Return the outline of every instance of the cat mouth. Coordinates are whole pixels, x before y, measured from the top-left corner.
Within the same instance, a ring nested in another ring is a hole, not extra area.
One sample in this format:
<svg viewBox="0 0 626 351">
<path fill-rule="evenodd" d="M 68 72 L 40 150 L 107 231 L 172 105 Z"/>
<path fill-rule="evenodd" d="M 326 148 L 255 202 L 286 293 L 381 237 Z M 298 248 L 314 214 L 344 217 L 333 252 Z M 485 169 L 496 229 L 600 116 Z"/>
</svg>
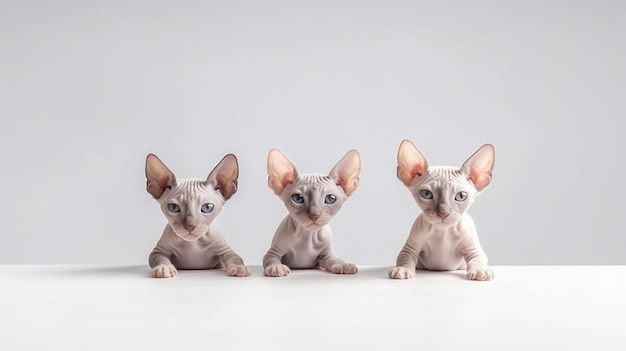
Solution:
<svg viewBox="0 0 626 351">
<path fill-rule="evenodd" d="M 194 233 L 187 233 L 180 237 L 183 239 L 187 241 L 194 241 L 198 240 L 201 236 L 193 234 Z"/>
</svg>

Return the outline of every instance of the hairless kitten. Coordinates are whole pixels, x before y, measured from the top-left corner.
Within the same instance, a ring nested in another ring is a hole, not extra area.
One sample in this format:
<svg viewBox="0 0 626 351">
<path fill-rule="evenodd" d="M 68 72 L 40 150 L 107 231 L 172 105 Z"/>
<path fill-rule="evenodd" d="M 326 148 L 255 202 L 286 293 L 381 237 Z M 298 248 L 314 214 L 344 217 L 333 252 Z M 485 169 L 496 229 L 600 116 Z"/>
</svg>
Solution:
<svg viewBox="0 0 626 351">
<path fill-rule="evenodd" d="M 351 149 L 332 169 L 328 175 L 307 173 L 300 174 L 293 163 L 278 149 L 271 149 L 268 155 L 268 185 L 284 203 L 289 213 L 277 228 L 271 246 L 263 259 L 264 275 L 272 277 L 279 277 L 288 275 L 291 269 L 319 268 L 336 274 L 357 274 L 357 267 L 353 264 L 347 263 L 335 256 L 332 246 L 332 232 L 328 224 L 346 200 L 358 188 L 361 162 L 359 152 Z"/>
<path fill-rule="evenodd" d="M 487 267 L 487 257 L 480 245 L 475 225 L 471 217 L 466 212 L 477 196 L 490 184 L 495 161 L 495 151 L 493 145 L 485 144 L 466 160 L 460 168 L 447 166 L 429 166 L 427 160 L 410 140 L 402 140 L 397 155 L 397 176 L 409 190 L 422 211 L 413 224 L 408 238 L 397 258 L 396 267 L 389 271 L 389 278 L 406 279 L 414 277 L 416 269 L 437 270 L 452 270 L 467 269 L 466 278 L 472 280 L 491 280 L 494 276 L 492 270 Z"/>
<path fill-rule="evenodd" d="M 228 276 L 249 276 L 251 271 L 244 263 L 241 257 L 234 252 L 222 237 L 214 220 L 221 211 L 225 203 L 237 190 L 239 169 L 236 157 L 232 154 L 226 155 L 213 170 L 206 179 L 178 179 L 156 155 L 150 153 L 146 159 L 145 171 L 147 180 L 147 190 L 157 201 L 168 222 L 159 241 L 149 256 L 149 261 L 153 277 L 162 278 L 174 277 L 177 273 L 177 269 L 224 269 Z"/>
</svg>

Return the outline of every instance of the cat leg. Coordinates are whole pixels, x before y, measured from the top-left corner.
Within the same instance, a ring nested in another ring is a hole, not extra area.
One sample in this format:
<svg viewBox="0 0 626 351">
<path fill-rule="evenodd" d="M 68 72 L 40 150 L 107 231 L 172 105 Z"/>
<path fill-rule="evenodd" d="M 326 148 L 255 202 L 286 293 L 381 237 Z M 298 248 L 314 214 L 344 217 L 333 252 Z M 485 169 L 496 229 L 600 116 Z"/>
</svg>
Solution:
<svg viewBox="0 0 626 351">
<path fill-rule="evenodd" d="M 251 275 L 252 271 L 243 263 L 243 259 L 233 252 L 233 255 L 228 260 L 224 260 L 224 269 L 226 272 L 226 274 L 232 277 L 247 277 Z"/>
<path fill-rule="evenodd" d="M 169 258 L 173 255 L 172 244 L 177 238 L 168 224 L 152 252 L 149 254 L 149 264 L 152 269 L 152 277 L 157 278 L 170 278 L 176 276 L 177 272 L 177 269 Z"/>
<path fill-rule="evenodd" d="M 418 262 L 418 250 L 410 245 L 412 244 L 407 241 L 407 242 L 402 249 L 399 254 L 396 261 L 396 266 L 390 270 L 388 274 L 389 278 L 394 279 L 409 279 L 415 277 L 415 272 L 417 268 Z"/>
<path fill-rule="evenodd" d="M 282 258 L 289 252 L 293 244 L 293 237 L 288 227 L 290 217 L 286 217 L 277 229 L 268 252 L 264 255 L 263 260 L 264 275 L 270 277 L 283 277 L 290 274 L 290 268 L 282 262 Z"/>
<path fill-rule="evenodd" d="M 290 269 L 287 265 L 283 264 L 282 259 L 290 249 L 291 244 L 291 240 L 285 235 L 280 234 L 282 223 L 273 240 L 270 248 L 263 258 L 264 275 L 270 277 L 283 277 L 290 274 Z"/>
<path fill-rule="evenodd" d="M 356 274 L 358 270 L 357 266 L 353 264 L 344 262 L 344 261 L 334 255 L 332 251 L 332 245 L 328 245 L 327 247 L 323 249 L 319 256 L 319 265 L 323 270 L 331 272 L 337 274 Z"/>
<path fill-rule="evenodd" d="M 276 245 L 272 245 L 266 254 L 263 258 L 264 275 L 270 277 L 281 277 L 286 276 L 290 274 L 290 268 L 282 263 L 281 258 L 287 253 L 285 252 L 283 253 Z"/>
<path fill-rule="evenodd" d="M 225 264 L 225 270 L 227 275 L 231 276 L 242 277 L 246 277 L 251 275 L 252 271 L 246 266 L 245 266 L 242 261 L 240 264 Z"/>
<path fill-rule="evenodd" d="M 467 272 L 466 276 L 468 280 L 489 281 L 494 279 L 494 274 L 492 270 L 488 268 L 475 268 L 471 269 L 468 269 Z"/>
<path fill-rule="evenodd" d="M 413 224 L 406 242 L 397 257 L 396 262 L 396 266 L 389 271 L 388 276 L 392 279 L 409 279 L 414 277 L 418 264 L 419 254 L 429 236 L 429 233 L 421 215 L 413 222 Z"/>
<path fill-rule="evenodd" d="M 232 249 L 222 238 L 218 238 L 216 243 L 213 245 L 211 245 L 211 250 L 215 252 L 220 259 L 218 266 L 223 266 L 225 271 L 228 276 L 245 277 L 250 276 L 252 273 L 250 269 L 244 263 L 243 259 L 237 254 Z"/>
<path fill-rule="evenodd" d="M 326 259 L 320 263 L 320 267 L 327 271 L 337 274 L 355 274 L 358 272 L 358 268 L 355 264 L 347 263 L 340 259 L 335 257 L 331 259 Z"/>
<path fill-rule="evenodd" d="M 467 271 L 466 275 L 467 279 L 471 280 L 488 281 L 494 279 L 494 274 L 492 270 L 487 266 L 487 256 L 479 245 L 478 246 L 474 246 L 462 251 L 465 260 L 467 265 Z"/>
<path fill-rule="evenodd" d="M 151 273 L 153 278 L 169 278 L 173 277 L 177 274 L 177 270 L 175 266 L 170 262 L 169 256 L 160 251 L 158 247 L 153 250 L 149 256 L 149 264 L 152 269 Z"/>
</svg>

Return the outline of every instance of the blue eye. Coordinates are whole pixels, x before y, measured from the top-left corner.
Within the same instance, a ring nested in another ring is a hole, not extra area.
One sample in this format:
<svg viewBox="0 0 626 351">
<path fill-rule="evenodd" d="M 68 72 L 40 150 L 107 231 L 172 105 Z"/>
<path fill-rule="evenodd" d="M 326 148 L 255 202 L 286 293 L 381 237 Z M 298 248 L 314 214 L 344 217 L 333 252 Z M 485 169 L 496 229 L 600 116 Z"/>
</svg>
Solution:
<svg viewBox="0 0 626 351">
<path fill-rule="evenodd" d="M 325 201 L 323 201 L 327 204 L 333 204 L 336 200 L 337 199 L 335 195 L 330 194 L 325 197 Z"/>
<path fill-rule="evenodd" d="M 169 211 L 175 213 L 181 212 L 180 211 L 180 206 L 174 203 L 171 203 L 167 205 Z"/>
<path fill-rule="evenodd" d="M 431 191 L 424 189 L 419 192 L 421 196 L 425 199 L 432 199 L 433 197 L 433 195 Z"/>
<path fill-rule="evenodd" d="M 468 195 L 466 192 L 462 191 L 460 192 L 458 192 L 455 196 L 455 200 L 458 201 L 465 201 L 467 199 Z"/>
<path fill-rule="evenodd" d="M 205 213 L 209 213 L 214 209 L 214 205 L 211 203 L 204 203 L 201 208 L 201 212 Z"/>
<path fill-rule="evenodd" d="M 291 197 L 293 201 L 293 202 L 298 203 L 304 203 L 304 197 L 300 194 L 293 194 Z"/>
</svg>

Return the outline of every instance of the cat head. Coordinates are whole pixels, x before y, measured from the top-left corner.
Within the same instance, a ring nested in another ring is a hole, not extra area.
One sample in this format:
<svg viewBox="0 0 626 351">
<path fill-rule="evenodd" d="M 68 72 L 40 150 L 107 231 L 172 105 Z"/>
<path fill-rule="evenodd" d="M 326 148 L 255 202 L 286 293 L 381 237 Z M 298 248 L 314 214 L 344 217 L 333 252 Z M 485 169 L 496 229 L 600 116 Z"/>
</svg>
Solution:
<svg viewBox="0 0 626 351">
<path fill-rule="evenodd" d="M 332 169 L 328 175 L 307 173 L 308 174 L 300 174 L 294 164 L 278 149 L 274 148 L 269 151 L 267 166 L 269 187 L 281 198 L 293 219 L 302 226 L 310 230 L 316 230 L 327 224 L 338 211 L 346 200 L 358 187 L 361 164 L 359 151 L 351 149 Z"/>
<path fill-rule="evenodd" d="M 154 154 L 149 154 L 146 159 L 145 172 L 147 180 L 147 191 L 156 199 L 175 234 L 187 241 L 195 241 L 207 233 L 209 226 L 221 211 L 224 204 L 237 190 L 239 168 L 236 156 L 232 154 L 226 155 L 210 173 L 206 179 L 176 179 L 172 171 Z"/>
<path fill-rule="evenodd" d="M 493 169 L 495 164 L 495 150 L 492 144 L 485 144 L 467 159 L 460 167 L 442 166 L 430 166 L 424 156 L 410 140 L 403 140 L 400 145 L 397 156 L 397 176 L 410 191 L 428 222 L 439 228 L 444 228 L 457 223 L 473 202 L 478 194 L 484 190 L 491 182 Z"/>
</svg>

